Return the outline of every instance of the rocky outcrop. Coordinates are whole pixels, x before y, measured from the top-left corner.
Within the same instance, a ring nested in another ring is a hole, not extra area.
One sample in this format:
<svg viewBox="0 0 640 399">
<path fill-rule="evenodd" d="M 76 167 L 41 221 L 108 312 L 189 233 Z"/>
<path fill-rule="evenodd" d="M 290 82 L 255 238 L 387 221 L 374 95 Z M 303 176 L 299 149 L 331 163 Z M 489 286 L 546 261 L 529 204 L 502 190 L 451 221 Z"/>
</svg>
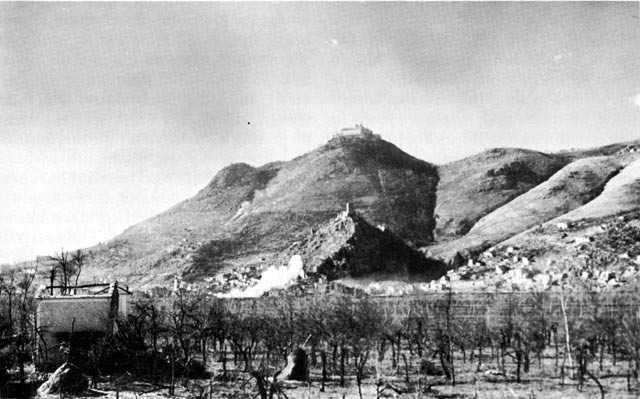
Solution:
<svg viewBox="0 0 640 399">
<path fill-rule="evenodd" d="M 295 254 L 301 256 L 306 274 L 310 276 L 322 276 L 330 280 L 346 277 L 357 277 L 375 273 L 387 273 L 401 275 L 419 275 L 427 279 L 439 278 L 445 271 L 443 265 L 437 262 L 428 260 L 418 251 L 408 245 L 386 227 L 381 225 L 376 227 L 367 222 L 363 216 L 350 209 L 341 213 L 336 217 L 312 230 L 309 236 L 291 246 L 287 251 L 285 257 Z"/>
</svg>

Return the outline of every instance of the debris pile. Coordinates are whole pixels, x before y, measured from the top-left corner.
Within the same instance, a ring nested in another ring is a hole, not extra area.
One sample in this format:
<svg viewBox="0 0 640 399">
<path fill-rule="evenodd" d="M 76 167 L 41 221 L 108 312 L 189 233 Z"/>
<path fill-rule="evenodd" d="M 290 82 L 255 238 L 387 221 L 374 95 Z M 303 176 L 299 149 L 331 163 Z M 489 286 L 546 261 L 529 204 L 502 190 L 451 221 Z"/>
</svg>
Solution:
<svg viewBox="0 0 640 399">
<path fill-rule="evenodd" d="M 88 387 L 88 381 L 87 377 L 83 375 L 79 368 L 71 363 L 65 362 L 49 377 L 49 379 L 40 386 L 37 391 L 39 396 L 43 397 L 47 395 L 58 394 L 62 397 L 62 394 L 79 394 L 85 392 Z"/>
</svg>

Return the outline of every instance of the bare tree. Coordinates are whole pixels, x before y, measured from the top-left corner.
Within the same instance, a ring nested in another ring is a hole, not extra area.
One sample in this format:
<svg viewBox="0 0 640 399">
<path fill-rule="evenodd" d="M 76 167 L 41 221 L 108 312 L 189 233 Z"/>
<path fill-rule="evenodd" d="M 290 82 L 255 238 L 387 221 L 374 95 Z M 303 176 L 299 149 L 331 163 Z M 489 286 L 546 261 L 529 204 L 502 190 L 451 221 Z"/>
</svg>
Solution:
<svg viewBox="0 0 640 399">
<path fill-rule="evenodd" d="M 71 260 L 73 265 L 74 265 L 75 271 L 74 294 L 77 294 L 78 281 L 84 264 L 87 257 L 87 254 L 82 251 L 83 250 L 78 249 L 72 256 Z"/>
<path fill-rule="evenodd" d="M 70 280 L 71 280 L 73 274 L 74 268 L 72 257 L 68 252 L 62 249 L 60 253 L 54 255 L 49 258 L 51 261 L 55 262 L 54 269 L 60 272 L 51 273 L 53 277 L 58 276 L 60 283 L 60 295 L 68 295 L 69 293 Z"/>
</svg>

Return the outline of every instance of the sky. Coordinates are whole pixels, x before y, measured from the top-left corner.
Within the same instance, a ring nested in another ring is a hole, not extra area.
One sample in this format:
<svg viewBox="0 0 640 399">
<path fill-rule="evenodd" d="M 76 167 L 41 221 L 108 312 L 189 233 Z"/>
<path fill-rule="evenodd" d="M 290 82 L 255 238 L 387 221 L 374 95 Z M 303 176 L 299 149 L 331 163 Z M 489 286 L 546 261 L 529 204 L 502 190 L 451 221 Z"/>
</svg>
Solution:
<svg viewBox="0 0 640 399">
<path fill-rule="evenodd" d="M 220 168 L 237 161 L 257 166 L 271 161 L 291 159 L 326 142 L 337 129 L 361 122 L 416 157 L 435 163 L 444 163 L 494 147 L 521 147 L 550 151 L 593 146 L 640 138 L 640 3 L 114 3 L 0 3 L 0 264 L 104 242 L 130 225 L 160 212 L 204 187 Z"/>
</svg>

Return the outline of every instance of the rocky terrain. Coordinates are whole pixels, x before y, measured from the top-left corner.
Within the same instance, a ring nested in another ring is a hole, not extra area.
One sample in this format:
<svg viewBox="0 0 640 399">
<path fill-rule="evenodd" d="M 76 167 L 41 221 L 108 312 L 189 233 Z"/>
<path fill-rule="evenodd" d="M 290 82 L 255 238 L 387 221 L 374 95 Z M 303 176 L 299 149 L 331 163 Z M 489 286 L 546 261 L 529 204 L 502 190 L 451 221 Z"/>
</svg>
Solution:
<svg viewBox="0 0 640 399">
<path fill-rule="evenodd" d="M 492 149 L 464 159 L 439 166 L 417 159 L 376 135 L 353 134 L 334 137 L 323 146 L 289 161 L 272 163 L 257 167 L 242 163 L 230 165 L 217 173 L 210 183 L 193 197 L 152 218 L 133 226 L 106 243 L 90 248 L 85 279 L 117 278 L 135 286 L 148 287 L 173 281 L 177 276 L 187 284 L 226 285 L 219 282 L 237 281 L 226 288 L 238 289 L 258 281 L 263 270 L 275 266 L 285 266 L 292 255 L 302 255 L 306 271 L 312 267 L 331 279 L 365 279 L 383 273 L 388 281 L 407 280 L 407 271 L 436 270 L 444 264 L 450 268 L 463 267 L 458 275 L 504 279 L 503 262 L 511 269 L 522 262 L 559 264 L 564 259 L 583 255 L 566 239 L 573 231 L 580 242 L 602 224 L 608 226 L 621 215 L 632 218 L 639 205 L 640 154 L 638 142 L 614 144 L 598 148 L 547 153 L 513 148 Z M 357 210 L 359 221 L 349 228 L 335 229 L 335 215 L 342 211 L 348 202 Z M 390 250 L 378 238 L 387 236 L 385 229 L 393 233 L 393 247 L 410 256 L 399 263 L 386 257 Z M 360 231 L 370 232 L 369 227 L 377 232 L 355 240 L 357 247 L 350 246 Z M 442 273 L 423 276 L 422 282 L 437 281 Z M 557 225 L 573 227 L 558 233 Z"/>
<path fill-rule="evenodd" d="M 546 223 L 488 249 L 477 256 L 469 259 L 467 264 L 447 273 L 446 277 L 442 278 L 431 286 L 437 289 L 449 281 L 461 289 L 472 289 L 543 290 L 559 288 L 565 285 L 583 287 L 593 290 L 598 290 L 628 286 L 635 286 L 640 280 L 640 212 L 635 211 L 621 215 L 595 219 L 585 219 L 574 222 L 554 222 Z"/>
</svg>

